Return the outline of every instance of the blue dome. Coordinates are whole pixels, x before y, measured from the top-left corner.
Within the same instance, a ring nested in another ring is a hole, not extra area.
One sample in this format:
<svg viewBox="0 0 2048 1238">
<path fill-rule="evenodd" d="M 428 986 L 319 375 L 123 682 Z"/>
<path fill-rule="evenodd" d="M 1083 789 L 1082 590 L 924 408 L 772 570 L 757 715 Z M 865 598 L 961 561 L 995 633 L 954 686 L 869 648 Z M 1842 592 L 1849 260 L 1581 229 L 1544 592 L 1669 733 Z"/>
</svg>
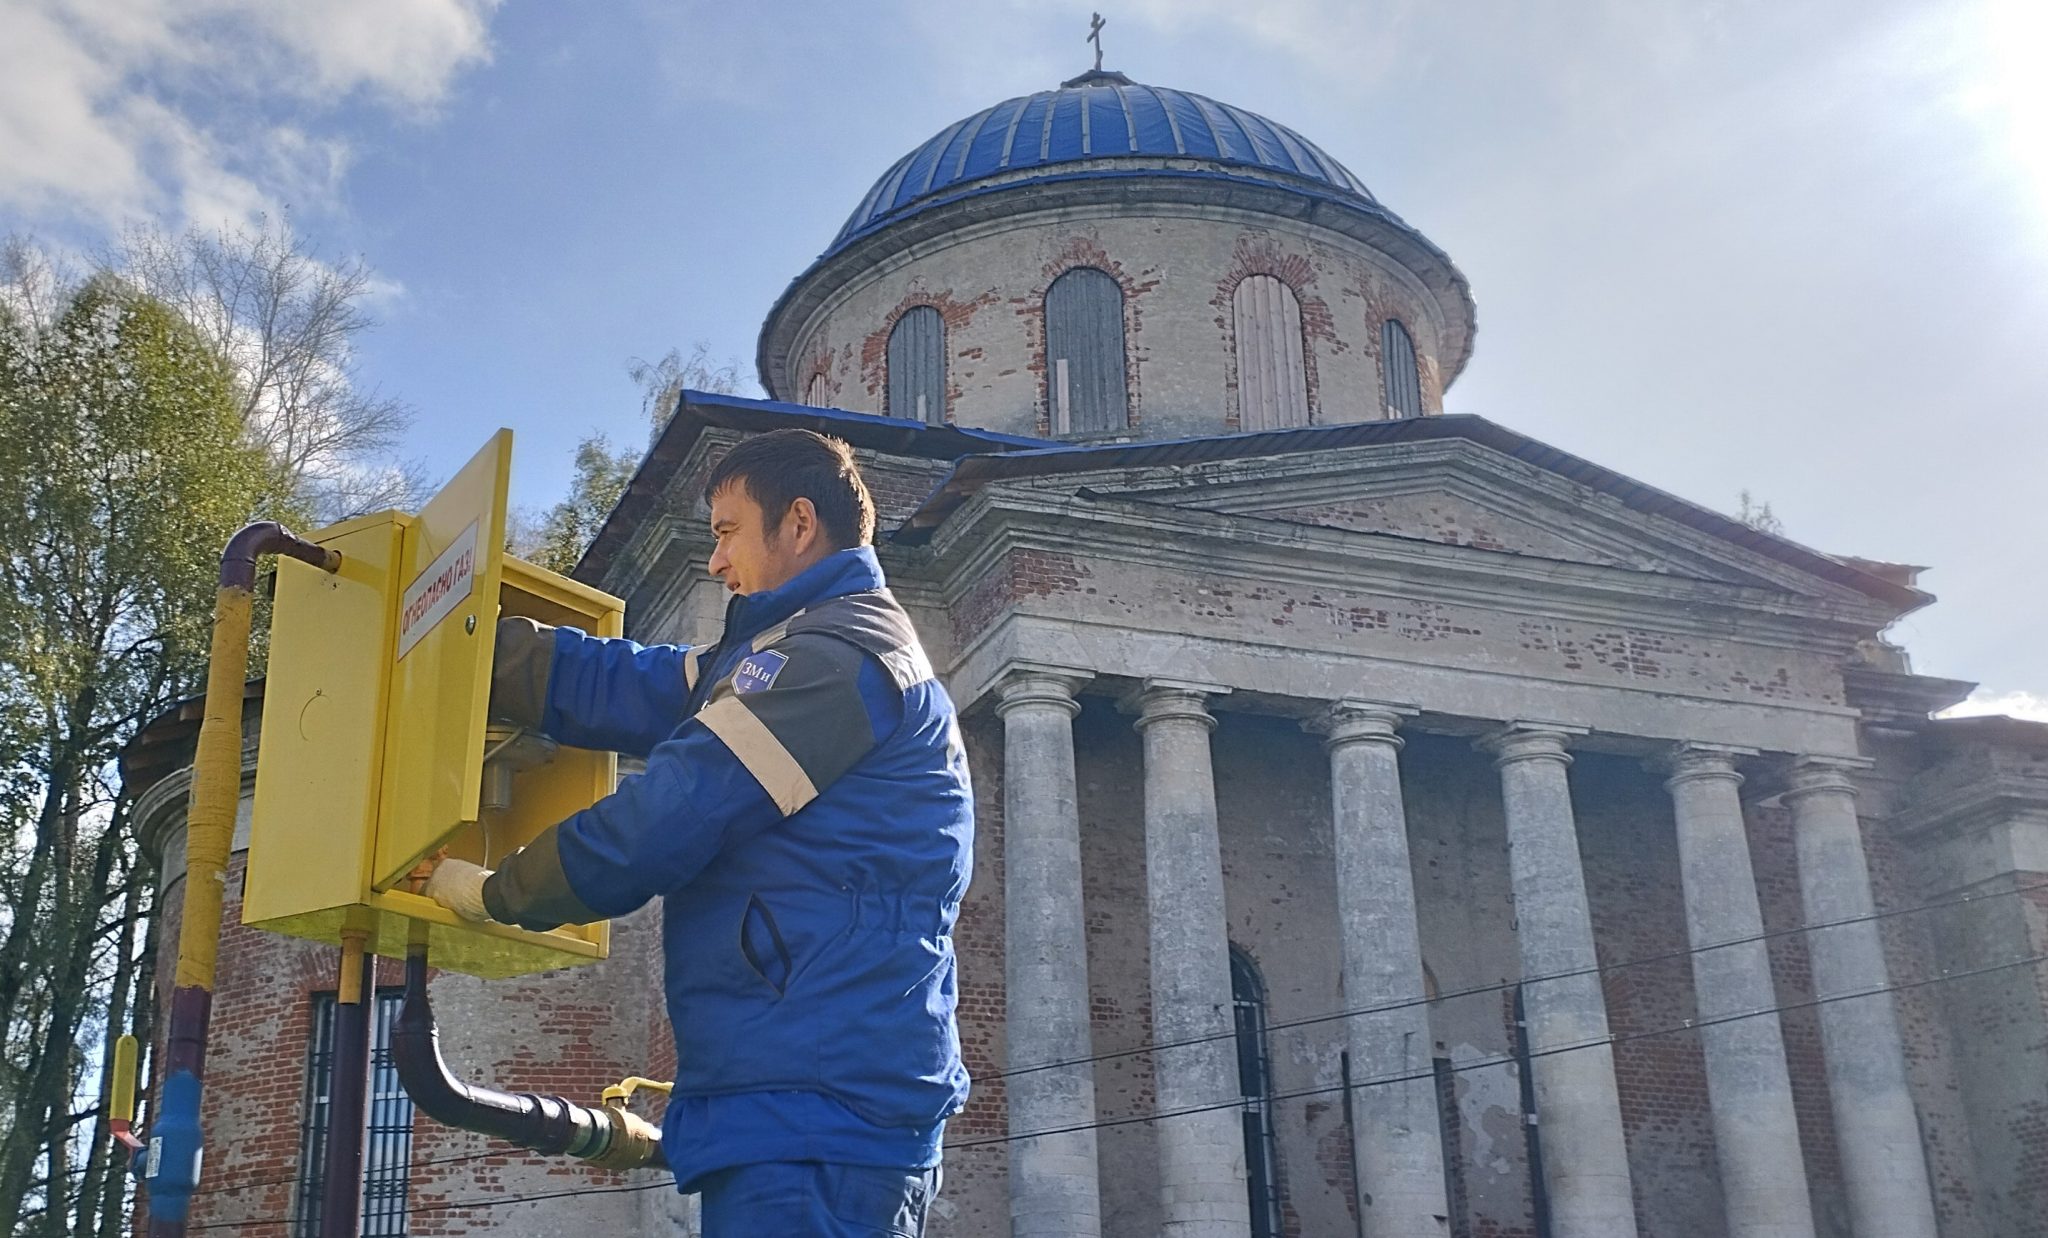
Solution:
<svg viewBox="0 0 2048 1238">
<path fill-rule="evenodd" d="M 1192 93 L 1134 83 L 1120 73 L 1096 71 L 1082 75 L 1056 89 L 1010 99 L 953 124 L 897 161 L 872 187 L 827 250 L 828 256 L 866 233 L 908 217 L 937 202 L 960 196 L 974 183 L 1002 176 L 1002 187 L 1055 176 L 1070 175 L 1081 161 L 1116 159 L 1176 159 L 1197 161 L 1230 178 L 1293 185 L 1378 210 L 1376 199 L 1351 172 L 1297 132 L 1250 112 Z"/>
</svg>

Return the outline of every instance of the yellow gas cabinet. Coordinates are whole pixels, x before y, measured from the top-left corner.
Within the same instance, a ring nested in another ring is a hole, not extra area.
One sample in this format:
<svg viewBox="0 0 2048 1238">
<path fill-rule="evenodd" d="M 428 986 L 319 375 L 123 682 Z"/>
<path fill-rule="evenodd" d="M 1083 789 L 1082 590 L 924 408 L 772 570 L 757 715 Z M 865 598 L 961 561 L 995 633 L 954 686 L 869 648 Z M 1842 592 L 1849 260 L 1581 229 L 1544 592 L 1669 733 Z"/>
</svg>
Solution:
<svg viewBox="0 0 2048 1238">
<path fill-rule="evenodd" d="M 497 619 L 520 615 L 605 636 L 623 635 L 621 600 L 503 553 L 512 432 L 502 429 L 416 516 L 391 511 L 344 522 L 310 535 L 344 556 L 336 574 L 279 558 L 243 913 L 245 925 L 336 944 L 345 928 L 368 930 L 376 953 L 403 959 L 412 922 L 429 925 L 430 956 L 437 967 L 489 978 L 526 974 L 605 958 L 609 943 L 606 923 L 539 933 L 499 924 L 470 924 L 406 887 L 406 875 L 436 850 L 491 867 L 546 828 L 611 792 L 617 776 L 614 754 L 571 748 L 488 720 L 488 698 Z"/>
</svg>

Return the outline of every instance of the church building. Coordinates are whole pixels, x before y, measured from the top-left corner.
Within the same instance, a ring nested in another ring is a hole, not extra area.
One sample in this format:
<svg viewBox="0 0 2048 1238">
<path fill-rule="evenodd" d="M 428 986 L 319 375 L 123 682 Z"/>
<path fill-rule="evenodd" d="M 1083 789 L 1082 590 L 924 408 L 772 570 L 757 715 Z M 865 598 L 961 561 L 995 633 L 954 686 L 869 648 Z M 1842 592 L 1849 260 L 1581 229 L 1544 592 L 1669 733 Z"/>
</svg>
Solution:
<svg viewBox="0 0 2048 1238">
<path fill-rule="evenodd" d="M 627 601 L 628 635 L 646 643 L 714 640 L 726 597 L 711 576 L 702 479 L 733 443 L 784 426 L 836 434 L 856 447 L 878 504 L 878 554 L 959 709 L 977 793 L 977 862 L 956 935 L 972 1101 L 950 1126 L 937 1238 L 2017 1238 L 2048 1233 L 2048 724 L 1934 717 L 1973 685 L 1913 674 L 1886 629 L 1930 601 L 1910 567 L 1810 549 L 1442 404 L 1475 347 L 1475 300 L 1453 260 L 1310 138 L 1240 107 L 1099 70 L 952 122 L 885 170 L 760 329 L 760 399 L 687 392 L 576 573 Z M 208 1173 L 191 1220 L 255 1235 L 312 1235 L 334 951 L 236 927 L 233 865 L 208 1078 Z M 691 1206 L 652 1174 L 603 1174 L 416 1120 L 379 1063 L 365 1235 L 687 1233 Z M 675 1058 L 662 1009 L 657 912 L 617 921 L 608 962 L 520 981 L 436 980 L 445 1053 L 464 1078 L 587 1099 L 627 1074 L 665 1077 Z M 129 790 L 163 866 L 165 957 L 176 939 L 191 711 L 160 720 L 130 749 Z"/>
</svg>

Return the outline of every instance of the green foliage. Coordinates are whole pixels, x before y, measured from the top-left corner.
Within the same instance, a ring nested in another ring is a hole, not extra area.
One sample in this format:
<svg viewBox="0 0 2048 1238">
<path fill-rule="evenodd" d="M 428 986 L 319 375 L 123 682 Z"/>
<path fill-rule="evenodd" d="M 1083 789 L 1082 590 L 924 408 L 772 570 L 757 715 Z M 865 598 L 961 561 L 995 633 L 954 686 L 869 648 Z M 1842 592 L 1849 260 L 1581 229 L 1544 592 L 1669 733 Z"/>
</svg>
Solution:
<svg viewBox="0 0 2048 1238">
<path fill-rule="evenodd" d="M 220 548 L 233 531 L 285 492 L 284 477 L 244 438 L 227 363 L 167 308 L 102 279 L 87 284 L 55 323 L 40 332 L 14 321 L 0 327 L 0 476 L 10 480 L 0 498 L 0 545 L 7 548 L 0 587 L 0 663 L 21 678 L 10 687 L 40 702 L 95 697 L 97 723 L 127 719 L 198 681 Z"/>
<path fill-rule="evenodd" d="M 607 435 L 595 432 L 578 442 L 569 494 L 536 520 L 526 510 L 511 513 L 506 542 L 509 553 L 566 575 L 573 570 L 617 504 L 640 461 L 642 452 L 614 449 Z M 684 388 L 722 393 L 736 392 L 741 384 L 737 362 L 712 363 L 705 345 L 699 343 L 688 356 L 674 348 L 654 363 L 639 359 L 628 362 L 628 375 L 642 391 L 642 413 L 648 419 L 650 445 L 664 429 Z"/>
<path fill-rule="evenodd" d="M 284 468 L 247 434 L 230 363 L 177 312 L 112 277 L 101 276 L 38 301 L 18 281 L 0 287 L 0 588 L 0 823 L 8 855 L 0 868 L 0 1235 L 65 1232 L 72 1212 L 82 1233 L 118 1218 L 121 1196 L 89 1114 L 74 1114 L 72 1102 L 91 1071 L 101 1069 L 106 1025 L 121 1022 L 148 971 L 135 949 L 137 919 L 147 911 L 149 881 L 114 785 L 113 759 L 141 722 L 202 686 L 220 549 L 236 528 L 276 509 L 292 486 Z M 91 1149 L 77 1173 L 69 1162 L 82 1147 Z"/>
<path fill-rule="evenodd" d="M 571 572 L 619 500 L 639 462 L 639 452 L 615 452 L 606 436 L 594 433 L 577 444 L 570 494 L 550 509 L 524 545 L 515 545 L 515 552 L 545 568 L 565 574 Z"/>
</svg>

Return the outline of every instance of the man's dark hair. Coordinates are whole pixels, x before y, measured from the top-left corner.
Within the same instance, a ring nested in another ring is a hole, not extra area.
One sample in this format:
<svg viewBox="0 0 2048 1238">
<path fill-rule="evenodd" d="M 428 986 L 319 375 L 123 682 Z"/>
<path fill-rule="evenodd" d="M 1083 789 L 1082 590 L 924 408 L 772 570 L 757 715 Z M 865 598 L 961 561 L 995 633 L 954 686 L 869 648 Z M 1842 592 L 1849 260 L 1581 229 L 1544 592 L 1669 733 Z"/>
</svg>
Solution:
<svg viewBox="0 0 2048 1238">
<path fill-rule="evenodd" d="M 836 549 L 849 549 L 870 543 L 876 520 L 873 503 L 848 443 L 804 429 L 783 429 L 762 434 L 737 444 L 714 466 L 703 491 L 707 502 L 733 482 L 739 482 L 768 518 L 770 533 L 779 528 L 783 516 L 798 498 L 809 498 L 817 512 L 823 532 Z"/>
</svg>

